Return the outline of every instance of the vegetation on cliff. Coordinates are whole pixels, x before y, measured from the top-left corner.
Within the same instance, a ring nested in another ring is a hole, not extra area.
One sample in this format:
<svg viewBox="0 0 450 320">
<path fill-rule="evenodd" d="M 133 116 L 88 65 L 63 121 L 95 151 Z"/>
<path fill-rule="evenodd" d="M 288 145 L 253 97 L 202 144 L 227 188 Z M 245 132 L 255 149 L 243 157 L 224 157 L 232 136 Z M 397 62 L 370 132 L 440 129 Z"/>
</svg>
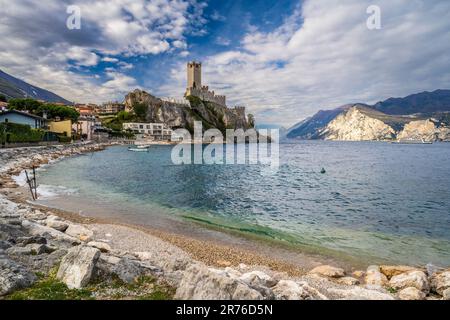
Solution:
<svg viewBox="0 0 450 320">
<path fill-rule="evenodd" d="M 190 104 L 186 105 L 168 102 L 159 99 L 144 91 L 136 90 L 127 95 L 125 99 L 125 103 L 127 107 L 134 110 L 134 113 L 138 119 L 148 122 L 164 123 L 173 129 L 184 128 L 193 133 L 194 121 L 201 121 L 204 129 L 216 128 L 225 133 L 225 129 L 235 129 L 239 128 L 246 129 L 253 127 L 254 119 L 252 124 L 247 119 L 244 113 L 235 109 L 228 108 L 212 102 L 204 101 L 197 97 L 191 95 L 187 98 Z"/>
</svg>

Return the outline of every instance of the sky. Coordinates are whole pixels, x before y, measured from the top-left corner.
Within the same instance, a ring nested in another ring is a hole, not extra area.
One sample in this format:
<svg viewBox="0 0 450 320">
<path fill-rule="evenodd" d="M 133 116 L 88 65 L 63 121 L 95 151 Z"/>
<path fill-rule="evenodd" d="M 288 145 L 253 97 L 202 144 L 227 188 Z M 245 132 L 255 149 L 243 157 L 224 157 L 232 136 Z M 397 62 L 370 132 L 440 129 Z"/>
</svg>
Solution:
<svg viewBox="0 0 450 320">
<path fill-rule="evenodd" d="M 32 84 L 52 91 L 72 101 L 98 103 L 115 100 L 122 101 L 128 92 L 138 88 L 160 97 L 182 98 L 186 85 L 186 62 L 194 60 L 203 62 L 203 82 L 218 93 L 227 95 L 228 106 L 247 106 L 247 112 L 255 115 L 257 123 L 290 126 L 322 109 L 331 109 L 344 104 L 357 102 L 372 103 L 391 97 L 400 97 L 419 92 L 450 88 L 450 0 L 282 0 L 278 1 L 258 0 L 48 0 L 0 0 L 0 69 Z M 67 7 L 75 4 L 80 11 L 80 29 L 67 28 L 67 21 L 73 12 L 67 13 Z M 367 20 L 373 18 L 373 11 L 366 11 L 373 5 L 380 9 L 380 28 L 368 28 Z"/>
</svg>

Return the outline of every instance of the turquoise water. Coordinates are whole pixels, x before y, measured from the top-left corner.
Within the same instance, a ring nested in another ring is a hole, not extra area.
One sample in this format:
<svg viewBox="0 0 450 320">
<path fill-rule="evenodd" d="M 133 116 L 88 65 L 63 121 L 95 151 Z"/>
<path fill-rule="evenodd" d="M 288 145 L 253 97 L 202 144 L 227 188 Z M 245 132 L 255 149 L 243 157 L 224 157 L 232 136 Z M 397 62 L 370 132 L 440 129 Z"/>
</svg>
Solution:
<svg viewBox="0 0 450 320">
<path fill-rule="evenodd" d="M 401 145 L 373 142 L 342 142 L 307 141 L 280 145 L 280 169 L 276 175 L 261 175 L 259 165 L 171 165 L 171 146 L 153 146 L 148 153 L 129 152 L 126 147 L 112 147 L 104 151 L 67 159 L 41 171 L 38 178 L 42 190 L 60 193 L 59 199 L 75 199 L 80 204 L 115 209 L 121 213 L 121 217 L 129 222 L 155 224 L 161 216 L 198 221 L 221 228 L 257 235 L 321 252 L 331 251 L 374 261 L 386 261 L 398 263 L 450 265 L 450 144 L 438 143 L 431 145 Z M 319 173 L 323 166 L 326 170 L 325 174 Z"/>
</svg>

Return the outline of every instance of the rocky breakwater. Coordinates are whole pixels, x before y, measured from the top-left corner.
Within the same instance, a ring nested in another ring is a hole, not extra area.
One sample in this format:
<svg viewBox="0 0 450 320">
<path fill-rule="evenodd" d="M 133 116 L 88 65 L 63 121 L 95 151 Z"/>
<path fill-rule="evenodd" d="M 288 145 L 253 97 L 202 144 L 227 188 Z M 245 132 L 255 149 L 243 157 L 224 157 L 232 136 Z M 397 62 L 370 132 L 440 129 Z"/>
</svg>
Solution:
<svg viewBox="0 0 450 320">
<path fill-rule="evenodd" d="M 88 144 L 80 144 L 60 145 L 41 147 L 13 148 L 11 149 L 0 149 L 0 187 L 3 193 L 8 193 L 8 189 L 13 189 L 17 187 L 12 177 L 18 175 L 24 170 L 50 163 L 62 158 L 81 154 L 103 150 L 107 146 L 111 145 L 111 143 L 90 143 Z"/>
</svg>

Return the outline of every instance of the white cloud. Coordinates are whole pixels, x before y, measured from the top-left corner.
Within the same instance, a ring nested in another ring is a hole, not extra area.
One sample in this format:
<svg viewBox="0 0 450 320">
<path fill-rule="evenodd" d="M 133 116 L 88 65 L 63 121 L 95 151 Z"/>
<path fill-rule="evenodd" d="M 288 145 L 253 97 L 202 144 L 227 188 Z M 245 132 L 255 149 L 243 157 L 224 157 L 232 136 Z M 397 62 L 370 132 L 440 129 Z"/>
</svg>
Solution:
<svg viewBox="0 0 450 320">
<path fill-rule="evenodd" d="M 220 36 L 218 38 L 217 36 L 215 43 L 216 41 L 216 44 L 223 46 L 229 46 L 231 44 L 231 40 Z"/>
<path fill-rule="evenodd" d="M 242 38 L 241 48 L 207 57 L 203 62 L 204 81 L 218 92 L 227 95 L 229 103 L 246 104 L 250 112 L 255 113 L 259 123 L 272 122 L 289 125 L 318 111 L 357 101 L 372 103 L 393 96 L 403 96 L 421 91 L 442 88 L 450 88 L 450 2 L 446 0 L 435 1 L 383 0 L 371 1 L 363 0 L 306 0 L 280 27 L 270 32 L 264 32 L 254 29 Z M 160 89 L 167 95 L 176 95 L 185 84 L 185 66 L 183 62 L 172 73 L 172 82 Z M 375 3 L 381 7 L 382 30 L 368 30 L 366 26 L 367 15 L 366 10 L 368 6 Z"/>
<path fill-rule="evenodd" d="M 219 13 L 219 11 L 215 10 L 214 11 L 211 15 L 210 18 L 215 21 L 222 21 L 220 22 L 226 21 L 226 17 Z"/>
<path fill-rule="evenodd" d="M 112 63 L 116 63 L 120 61 L 116 58 L 110 57 L 105 57 L 101 59 L 101 61 L 106 62 Z"/>
<path fill-rule="evenodd" d="M 82 74 L 83 69 L 95 66 L 101 61 L 117 64 L 119 69 L 123 71 L 131 69 L 133 65 L 116 58 L 158 54 L 171 51 L 183 52 L 187 49 L 186 36 L 191 33 L 202 32 L 204 21 L 202 16 L 205 5 L 196 0 L 78 0 L 74 3 L 70 0 L 46 0 L 45 2 L 29 0 L 0 0 L 2 11 L 0 18 L 0 37 L 3 46 L 0 52 L 0 65 L 6 72 L 61 95 L 68 99 L 82 99 L 88 101 L 99 101 L 119 98 L 119 90 L 105 90 L 116 84 L 132 84 L 131 79 L 125 75 L 115 74 L 106 75 L 113 78 L 103 84 L 95 77 Z M 66 26 L 66 20 L 69 16 L 66 11 L 68 5 L 78 5 L 81 10 L 81 30 L 69 30 Z M 80 73 L 73 73 L 73 67 L 79 68 Z M 114 97 L 106 96 L 113 93 Z"/>
</svg>

